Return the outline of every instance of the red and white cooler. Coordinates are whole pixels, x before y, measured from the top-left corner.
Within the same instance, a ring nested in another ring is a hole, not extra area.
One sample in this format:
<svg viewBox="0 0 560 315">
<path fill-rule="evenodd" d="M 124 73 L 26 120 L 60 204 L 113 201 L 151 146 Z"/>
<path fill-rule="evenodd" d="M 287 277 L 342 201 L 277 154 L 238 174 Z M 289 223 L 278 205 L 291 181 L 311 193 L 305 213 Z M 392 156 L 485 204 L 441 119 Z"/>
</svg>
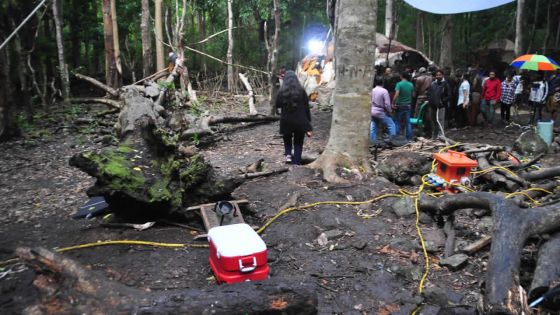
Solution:
<svg viewBox="0 0 560 315">
<path fill-rule="evenodd" d="M 269 268 L 267 262 L 267 250 L 266 245 L 259 235 L 246 223 L 221 226 L 212 228 L 208 232 L 208 238 L 210 245 L 210 253 L 209 262 L 218 283 L 225 283 L 229 284 L 238 282 L 264 280 L 268 278 L 269 272 Z"/>
</svg>

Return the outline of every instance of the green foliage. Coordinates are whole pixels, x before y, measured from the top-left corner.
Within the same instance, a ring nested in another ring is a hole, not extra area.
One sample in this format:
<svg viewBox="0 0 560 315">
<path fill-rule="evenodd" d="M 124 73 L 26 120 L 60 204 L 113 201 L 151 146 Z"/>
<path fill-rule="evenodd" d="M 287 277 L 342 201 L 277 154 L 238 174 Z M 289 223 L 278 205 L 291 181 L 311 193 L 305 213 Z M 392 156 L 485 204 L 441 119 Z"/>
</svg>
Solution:
<svg viewBox="0 0 560 315">
<path fill-rule="evenodd" d="M 200 144 L 201 138 L 199 134 L 197 133 L 196 133 L 191 136 L 190 141 L 196 146 L 198 146 Z"/>
</svg>

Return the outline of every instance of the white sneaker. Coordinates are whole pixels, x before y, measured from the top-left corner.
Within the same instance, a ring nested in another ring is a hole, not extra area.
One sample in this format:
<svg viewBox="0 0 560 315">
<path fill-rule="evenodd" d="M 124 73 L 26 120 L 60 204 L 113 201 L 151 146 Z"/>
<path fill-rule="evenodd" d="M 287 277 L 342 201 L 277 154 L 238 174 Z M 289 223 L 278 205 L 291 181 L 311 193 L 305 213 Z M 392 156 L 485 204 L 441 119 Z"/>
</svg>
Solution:
<svg viewBox="0 0 560 315">
<path fill-rule="evenodd" d="M 290 163 L 292 162 L 292 158 L 291 155 L 286 155 L 285 157 L 285 161 L 286 163 Z"/>
</svg>

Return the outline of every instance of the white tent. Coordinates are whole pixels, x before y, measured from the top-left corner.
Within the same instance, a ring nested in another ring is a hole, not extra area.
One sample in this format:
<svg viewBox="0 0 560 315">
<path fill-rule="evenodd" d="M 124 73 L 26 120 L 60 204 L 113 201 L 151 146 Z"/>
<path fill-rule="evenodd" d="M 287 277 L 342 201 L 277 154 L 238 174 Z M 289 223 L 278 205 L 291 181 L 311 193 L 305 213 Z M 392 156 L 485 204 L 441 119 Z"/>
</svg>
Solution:
<svg viewBox="0 0 560 315">
<path fill-rule="evenodd" d="M 405 0 L 405 2 L 418 9 L 424 11 L 437 14 L 452 14 L 484 10 L 507 4 L 516 0 L 470 0 L 466 1 L 462 0 Z"/>
</svg>

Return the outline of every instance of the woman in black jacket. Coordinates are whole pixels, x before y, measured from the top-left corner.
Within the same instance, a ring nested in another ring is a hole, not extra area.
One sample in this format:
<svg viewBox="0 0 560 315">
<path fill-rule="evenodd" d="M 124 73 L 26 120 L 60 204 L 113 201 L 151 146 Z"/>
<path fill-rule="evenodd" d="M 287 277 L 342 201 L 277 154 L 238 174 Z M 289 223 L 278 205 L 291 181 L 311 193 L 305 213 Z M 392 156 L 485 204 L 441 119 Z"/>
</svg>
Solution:
<svg viewBox="0 0 560 315">
<path fill-rule="evenodd" d="M 283 136 L 285 151 L 286 163 L 292 163 L 300 166 L 304 139 L 305 135 L 312 136 L 311 117 L 310 113 L 308 96 L 299 81 L 294 71 L 287 71 L 285 75 L 283 83 L 277 94 L 276 103 L 276 109 L 281 111 L 280 126 L 280 132 Z M 292 152 L 292 144 L 293 146 L 293 155 Z"/>
</svg>

